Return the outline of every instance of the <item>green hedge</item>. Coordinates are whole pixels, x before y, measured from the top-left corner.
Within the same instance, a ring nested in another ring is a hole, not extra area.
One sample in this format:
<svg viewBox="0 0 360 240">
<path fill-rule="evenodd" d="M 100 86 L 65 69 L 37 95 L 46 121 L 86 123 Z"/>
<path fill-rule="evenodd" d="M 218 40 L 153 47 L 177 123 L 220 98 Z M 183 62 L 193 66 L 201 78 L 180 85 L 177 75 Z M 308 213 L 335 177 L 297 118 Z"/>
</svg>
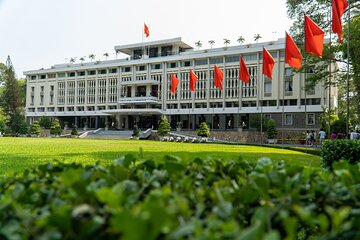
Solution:
<svg viewBox="0 0 360 240">
<path fill-rule="evenodd" d="M 345 160 L 352 164 L 358 162 L 360 162 L 360 141 L 356 140 L 338 140 L 332 141 L 328 140 L 323 143 L 321 150 L 322 164 L 323 167 L 332 169 L 331 168 L 334 161 Z"/>
<path fill-rule="evenodd" d="M 274 163 L 269 159 L 260 159 L 255 165 L 242 160 L 234 161 L 205 160 L 197 159 L 191 162 L 183 162 L 177 158 L 167 157 L 163 160 L 147 160 L 127 154 L 109 166 L 94 165 L 85 167 L 75 164 L 43 165 L 20 176 L 13 176 L 0 180 L 0 239 L 122 239 L 126 240 L 177 239 L 274 239 L 360 239 L 360 165 L 349 165 L 343 162 L 335 164 L 333 172 L 299 167 L 287 166 L 284 162 Z"/>
</svg>

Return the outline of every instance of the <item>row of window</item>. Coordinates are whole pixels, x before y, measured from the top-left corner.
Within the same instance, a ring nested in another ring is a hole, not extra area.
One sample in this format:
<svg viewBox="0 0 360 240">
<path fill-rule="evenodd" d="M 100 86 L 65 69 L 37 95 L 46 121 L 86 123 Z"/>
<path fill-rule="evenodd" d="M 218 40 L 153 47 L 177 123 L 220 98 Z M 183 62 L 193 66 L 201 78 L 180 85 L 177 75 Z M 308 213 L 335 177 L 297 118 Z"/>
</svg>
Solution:
<svg viewBox="0 0 360 240">
<path fill-rule="evenodd" d="M 80 107 L 55 107 L 50 107 L 44 108 L 46 107 L 40 107 L 36 109 L 34 108 L 28 108 L 28 112 L 35 112 L 35 110 L 38 112 L 45 112 L 46 109 L 46 112 L 55 112 L 55 110 L 56 108 L 56 111 L 61 112 L 67 111 L 68 112 L 81 111 L 79 112 L 86 111 L 93 111 L 97 110 L 99 111 L 108 109 L 107 110 L 117 109 L 116 108 L 118 107 L 115 105 L 111 105 L 107 106 L 87 106 L 86 108 L 82 106 Z"/>
</svg>

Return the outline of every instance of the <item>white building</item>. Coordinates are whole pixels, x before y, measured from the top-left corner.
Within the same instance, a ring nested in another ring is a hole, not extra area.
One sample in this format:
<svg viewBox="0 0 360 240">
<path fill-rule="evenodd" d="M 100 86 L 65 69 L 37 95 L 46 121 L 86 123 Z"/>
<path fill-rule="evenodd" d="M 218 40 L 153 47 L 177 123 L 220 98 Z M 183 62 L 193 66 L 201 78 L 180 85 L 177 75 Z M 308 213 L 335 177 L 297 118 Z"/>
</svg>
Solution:
<svg viewBox="0 0 360 240">
<path fill-rule="evenodd" d="M 141 129 L 156 127 L 161 116 L 168 116 L 174 129 L 180 121 L 183 129 L 195 129 L 204 120 L 215 130 L 236 130 L 244 124 L 245 128 L 251 128 L 258 116 L 275 119 L 278 127 L 282 126 L 288 130 L 316 129 L 320 127 L 319 117 L 328 103 L 328 90 L 320 83 L 305 95 L 304 86 L 304 74 L 293 74 L 291 68 L 284 64 L 285 40 L 281 38 L 277 41 L 201 50 L 195 50 L 179 38 L 148 42 L 145 47 L 143 43 L 115 46 L 115 51 L 129 55 L 127 59 L 112 60 L 78 64 L 58 64 L 48 69 L 34 70 L 25 72 L 27 79 L 26 116 L 29 123 L 43 116 L 56 117 L 72 126 L 95 128 L 108 126 L 118 129 L 132 129 L 136 123 Z M 262 76 L 262 47 L 267 48 L 276 61 L 272 81 Z M 248 84 L 243 84 L 239 79 L 239 58 L 242 54 L 252 78 Z M 214 87 L 213 77 L 214 63 L 224 71 L 223 92 Z M 175 97 L 170 94 L 171 74 L 176 74 L 180 82 Z M 190 68 L 198 77 L 195 94 L 189 90 L 189 72 Z M 336 89 L 331 92 L 331 105 L 335 107 Z"/>
</svg>

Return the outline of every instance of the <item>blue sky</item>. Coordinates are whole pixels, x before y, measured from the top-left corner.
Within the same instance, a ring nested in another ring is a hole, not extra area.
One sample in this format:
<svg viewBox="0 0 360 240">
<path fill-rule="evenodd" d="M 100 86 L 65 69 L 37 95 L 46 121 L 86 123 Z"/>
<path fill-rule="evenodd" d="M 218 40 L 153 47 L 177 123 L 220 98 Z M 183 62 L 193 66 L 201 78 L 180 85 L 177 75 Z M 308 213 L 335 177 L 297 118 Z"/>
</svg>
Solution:
<svg viewBox="0 0 360 240">
<path fill-rule="evenodd" d="M 203 44 L 203 48 L 209 48 L 208 40 L 215 40 L 215 47 L 223 46 L 223 38 L 230 39 L 232 45 L 236 45 L 238 36 L 243 36 L 246 43 L 251 43 L 255 34 L 260 34 L 263 41 L 274 40 L 284 36 L 284 31 L 290 27 L 291 23 L 286 14 L 285 0 L 225 0 L 221 1 L 207 0 L 135 0 L 129 1 L 119 0 L 0 0 L 0 61 L 5 63 L 7 55 L 10 55 L 18 77 L 23 76 L 23 71 L 46 68 L 52 65 L 65 62 L 74 57 L 86 57 L 92 53 L 96 55 L 96 59 L 103 60 L 105 51 L 111 55 L 109 59 L 115 58 L 114 45 L 137 43 L 142 41 L 143 22 L 147 22 L 150 28 L 150 40 L 156 40 L 177 37 L 182 37 L 184 41 L 193 46 L 195 42 L 200 40 Z"/>
</svg>

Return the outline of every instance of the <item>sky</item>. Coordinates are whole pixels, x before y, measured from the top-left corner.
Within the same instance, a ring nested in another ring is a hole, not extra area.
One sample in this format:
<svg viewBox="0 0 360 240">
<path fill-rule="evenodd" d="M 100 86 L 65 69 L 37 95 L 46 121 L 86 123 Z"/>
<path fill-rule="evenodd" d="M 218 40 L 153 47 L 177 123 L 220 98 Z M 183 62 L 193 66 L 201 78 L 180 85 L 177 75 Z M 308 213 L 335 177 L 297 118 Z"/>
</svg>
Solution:
<svg viewBox="0 0 360 240">
<path fill-rule="evenodd" d="M 105 60 L 104 53 L 110 53 L 109 59 L 115 59 L 114 46 L 142 42 L 143 24 L 148 24 L 150 31 L 150 41 L 179 37 L 188 44 L 195 47 L 195 42 L 201 41 L 203 48 L 210 48 L 208 40 L 215 40 L 214 47 L 222 47 L 224 38 L 230 39 L 230 46 L 238 44 L 237 40 L 239 36 L 244 36 L 245 43 L 252 43 L 255 34 L 259 34 L 263 37 L 260 41 L 276 40 L 284 37 L 292 22 L 287 18 L 285 0 L 224 0 L 220 1 L 210 0 L 111 0 L 0 0 L 0 62 L 5 62 L 8 55 L 10 56 L 18 77 L 23 77 L 24 71 L 48 68 L 55 64 L 59 64 L 69 62 L 70 58 L 76 58 L 77 63 L 82 56 L 88 61 L 89 54 L 96 54 L 96 60 Z"/>
</svg>

